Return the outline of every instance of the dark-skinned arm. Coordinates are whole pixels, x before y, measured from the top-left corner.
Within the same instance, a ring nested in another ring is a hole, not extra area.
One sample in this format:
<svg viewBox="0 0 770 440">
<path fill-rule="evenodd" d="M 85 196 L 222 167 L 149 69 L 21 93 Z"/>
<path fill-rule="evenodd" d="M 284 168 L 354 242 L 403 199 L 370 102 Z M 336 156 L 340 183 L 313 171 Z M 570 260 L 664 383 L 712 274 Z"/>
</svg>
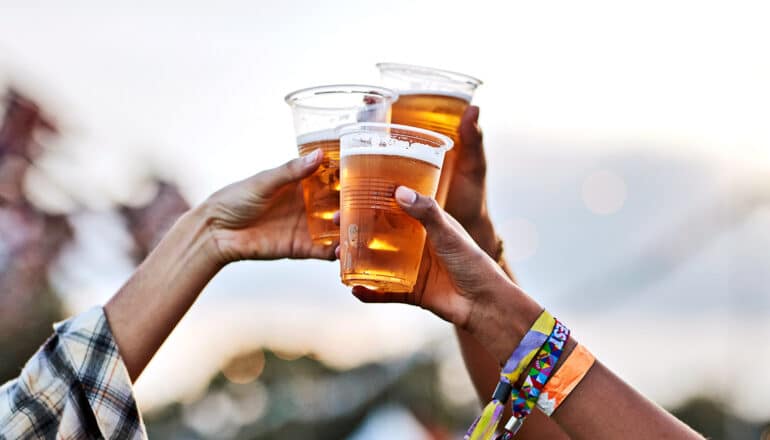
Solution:
<svg viewBox="0 0 770 440">
<path fill-rule="evenodd" d="M 486 163 L 482 133 L 478 125 L 479 107 L 469 106 L 463 116 L 459 133 L 461 140 L 457 162 L 446 205 L 447 210 L 467 231 L 480 248 L 494 259 L 499 259 L 498 263 L 510 280 L 515 281 L 513 273 L 502 255 L 500 242 L 487 208 L 486 198 Z M 488 402 L 498 382 L 500 370 L 500 366 L 494 358 L 476 339 L 459 327 L 455 327 L 460 350 L 467 370 L 482 405 Z M 536 410 L 526 427 L 522 428 L 518 436 L 523 439 L 568 439 L 567 435 L 552 420 Z M 506 407 L 505 417 L 510 416 L 510 407 Z"/>
</svg>

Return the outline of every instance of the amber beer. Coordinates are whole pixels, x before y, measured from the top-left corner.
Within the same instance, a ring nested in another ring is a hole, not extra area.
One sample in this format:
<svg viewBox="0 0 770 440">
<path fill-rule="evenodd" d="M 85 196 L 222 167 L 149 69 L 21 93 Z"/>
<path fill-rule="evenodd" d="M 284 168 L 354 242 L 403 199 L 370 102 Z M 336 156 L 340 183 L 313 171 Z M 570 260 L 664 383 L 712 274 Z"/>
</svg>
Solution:
<svg viewBox="0 0 770 440">
<path fill-rule="evenodd" d="M 330 85 L 299 90 L 286 96 L 285 100 L 292 108 L 299 155 L 304 156 L 318 148 L 322 148 L 323 156 L 322 164 L 313 174 L 302 181 L 302 185 L 308 229 L 313 242 L 326 245 L 334 244 L 339 238 L 339 227 L 333 223 L 334 213 L 339 210 L 340 181 L 339 176 L 339 165 L 340 153 L 338 136 L 335 130 L 338 126 L 358 122 L 389 122 L 391 105 L 396 95 L 391 90 L 379 87 L 362 85 Z"/>
<path fill-rule="evenodd" d="M 362 285 L 372 289 L 393 292 L 410 292 L 416 282 L 426 236 L 425 230 L 419 221 L 406 214 L 394 200 L 394 191 L 400 185 L 407 186 L 425 195 L 434 196 L 437 189 L 445 152 L 452 147 L 452 140 L 437 133 L 399 125 L 375 124 L 358 124 L 355 128 L 344 128 L 341 141 L 341 212 L 340 261 L 342 282 L 348 286 Z"/>
<path fill-rule="evenodd" d="M 339 210 L 340 181 L 339 176 L 339 160 L 340 156 L 339 141 L 334 130 L 326 130 L 321 132 L 311 133 L 298 137 L 297 143 L 300 156 L 304 156 L 321 147 L 323 154 L 323 161 L 317 170 L 310 176 L 302 180 L 303 196 L 306 208 L 308 229 L 314 242 L 327 245 L 331 244 L 339 239 L 339 227 L 333 223 L 334 213 Z"/>
<path fill-rule="evenodd" d="M 462 74 L 433 68 L 392 63 L 381 63 L 377 65 L 387 86 L 398 90 L 399 98 L 392 106 L 392 123 L 418 127 L 444 134 L 453 140 L 455 147 L 447 152 L 436 197 L 437 201 L 444 207 L 459 152 L 463 150 L 462 143 L 458 133 L 462 117 L 471 100 L 474 91 L 482 83 L 478 79 Z"/>
<path fill-rule="evenodd" d="M 456 95 L 419 92 L 402 92 L 392 108 L 392 122 L 400 124 L 418 127 L 434 131 L 448 136 L 453 140 L 455 147 L 447 153 L 442 169 L 442 173 L 436 197 L 437 201 L 443 206 L 445 204 L 448 193 L 450 181 L 454 171 L 457 153 L 462 147 L 458 132 L 462 116 L 469 104 L 469 99 Z"/>
</svg>

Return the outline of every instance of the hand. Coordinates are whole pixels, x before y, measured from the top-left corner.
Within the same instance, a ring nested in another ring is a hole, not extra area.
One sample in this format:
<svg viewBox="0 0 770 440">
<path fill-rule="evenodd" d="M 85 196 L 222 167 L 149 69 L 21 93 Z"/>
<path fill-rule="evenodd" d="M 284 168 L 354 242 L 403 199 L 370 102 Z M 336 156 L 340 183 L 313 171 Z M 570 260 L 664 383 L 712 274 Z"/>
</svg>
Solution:
<svg viewBox="0 0 770 440">
<path fill-rule="evenodd" d="M 213 194 L 202 206 L 222 264 L 245 259 L 313 258 L 334 259 L 334 245 L 320 245 L 312 243 L 308 230 L 300 181 L 314 172 L 321 163 L 323 156 L 319 149 L 307 155 L 292 160 L 276 168 L 264 171 L 244 180 L 230 185 Z"/>
<path fill-rule="evenodd" d="M 446 211 L 456 219 L 469 233 L 482 249 L 491 255 L 496 255 L 498 251 L 497 236 L 488 214 L 486 200 L 486 163 L 483 145 L 482 133 L 478 125 L 479 110 L 478 106 L 468 106 L 462 118 L 459 133 L 462 142 L 457 159 L 453 176 L 448 193 L 446 204 Z"/>
<path fill-rule="evenodd" d="M 414 291 L 410 293 L 392 293 L 372 291 L 361 286 L 354 287 L 353 294 L 364 302 L 401 302 L 413 304 L 428 309 L 444 319 L 463 327 L 470 325 L 472 312 L 475 303 L 482 300 L 483 293 L 501 285 L 511 284 L 497 264 L 484 253 L 457 221 L 439 207 L 434 199 L 421 195 L 403 186 L 396 189 L 395 198 L 404 211 L 421 222 L 427 231 L 427 244 L 421 265 L 421 273 Z"/>
<path fill-rule="evenodd" d="M 355 286 L 352 293 L 362 302 L 397 302 L 418 305 L 470 332 L 501 362 L 505 360 L 542 309 L 512 282 L 503 271 L 473 240 L 462 228 L 458 222 L 440 208 L 435 200 L 402 186 L 396 190 L 395 197 L 398 204 L 411 216 L 419 220 L 426 229 L 428 245 L 421 264 L 421 273 L 413 293 L 392 293 L 372 291 L 362 286 Z"/>
</svg>

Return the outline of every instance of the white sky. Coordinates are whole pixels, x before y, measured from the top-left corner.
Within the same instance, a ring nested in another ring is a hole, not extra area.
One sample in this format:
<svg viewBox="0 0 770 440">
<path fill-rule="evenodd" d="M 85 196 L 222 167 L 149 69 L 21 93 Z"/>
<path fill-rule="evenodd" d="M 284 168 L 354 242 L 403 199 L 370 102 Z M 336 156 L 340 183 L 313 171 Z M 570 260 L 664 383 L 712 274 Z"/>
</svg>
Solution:
<svg viewBox="0 0 770 440">
<path fill-rule="evenodd" d="M 489 157 L 511 157 L 511 138 L 539 142 L 576 154 L 643 146 L 674 156 L 696 156 L 724 160 L 765 171 L 770 163 L 770 75 L 768 9 L 766 2 L 647 1 L 634 3 L 613 1 L 555 2 L 400 0 L 376 3 L 357 0 L 249 2 L 135 1 L 117 7 L 100 1 L 36 2 L 28 0 L 0 0 L 0 77 L 26 87 L 60 118 L 65 134 L 60 144 L 69 151 L 61 160 L 77 166 L 51 167 L 68 187 L 79 192 L 93 208 L 104 208 L 109 198 L 130 199 L 142 169 L 149 165 L 180 181 L 191 201 L 199 201 L 219 186 L 295 156 L 291 118 L 282 96 L 295 89 L 318 84 L 346 82 L 377 83 L 376 61 L 391 61 L 430 65 L 468 73 L 485 80 L 474 102 L 480 105 Z M 139 385 L 140 398 L 149 405 L 177 395 L 190 383 L 167 383 L 169 374 L 196 338 L 217 317 L 239 307 L 219 309 L 218 299 L 206 295 L 199 307 L 212 306 L 208 319 L 203 308 L 192 311 L 202 325 L 185 320 L 172 350 L 164 348 Z M 340 312 L 365 316 L 328 332 L 332 346 L 360 322 L 374 322 L 375 333 L 387 337 L 388 324 L 406 315 L 405 322 L 416 322 L 419 311 L 405 313 L 398 309 L 361 313 L 351 300 L 340 300 Z M 97 287 L 105 293 L 84 293 L 72 303 L 76 309 L 104 298 L 126 273 L 118 260 Z M 218 342 L 262 328 L 242 318 L 209 340 Z M 232 270 L 219 285 L 221 291 L 240 282 L 252 266 Z M 641 383 L 644 371 L 633 370 L 634 356 L 616 362 Z M 307 265 L 312 276 L 333 276 L 333 267 Z M 511 172 L 507 163 L 492 162 L 490 174 L 505 175 Z M 433 322 L 424 326 L 427 337 L 444 328 Z M 398 347 L 384 344 L 384 354 L 399 352 Z M 668 391 L 654 397 L 675 402 Z M 708 377 L 719 364 L 713 364 L 703 377 Z M 514 225 L 535 226 L 513 219 Z M 644 391 L 656 392 L 653 382 Z"/>
<path fill-rule="evenodd" d="M 291 123 L 281 98 L 296 87 L 335 82 L 377 82 L 375 61 L 390 60 L 440 66 L 472 74 L 486 80 L 475 102 L 483 106 L 483 118 L 491 150 L 500 146 L 493 141 L 515 134 L 569 140 L 574 144 L 592 144 L 605 139 L 648 140 L 672 148 L 696 148 L 769 162 L 770 66 L 765 44 L 770 38 L 764 19 L 769 11 L 761 2 L 650 1 L 636 4 L 609 1 L 569 2 L 499 2 L 391 1 L 385 6 L 360 1 L 252 2 L 132 2 L 130 6 L 114 6 L 95 1 L 55 2 L 4 1 L 0 14 L 0 69 L 45 98 L 71 128 L 72 142 L 83 151 L 99 151 L 99 161 L 91 157 L 68 182 L 99 177 L 110 181 L 102 191 L 124 196 L 134 162 L 146 160 L 172 165 L 196 200 L 226 182 L 292 156 Z"/>
</svg>

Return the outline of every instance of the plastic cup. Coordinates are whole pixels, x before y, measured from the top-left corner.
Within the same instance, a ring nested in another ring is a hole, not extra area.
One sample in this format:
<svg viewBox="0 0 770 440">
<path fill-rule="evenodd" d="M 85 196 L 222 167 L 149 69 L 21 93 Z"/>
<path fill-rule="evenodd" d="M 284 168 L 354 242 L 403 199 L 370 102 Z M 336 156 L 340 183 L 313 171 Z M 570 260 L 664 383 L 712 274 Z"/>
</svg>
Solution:
<svg viewBox="0 0 770 440">
<path fill-rule="evenodd" d="M 457 158 L 463 148 L 459 133 L 462 116 L 472 99 L 475 90 L 482 84 L 481 80 L 468 75 L 435 68 L 395 63 L 380 63 L 376 65 L 380 71 L 382 80 L 385 86 L 394 89 L 399 95 L 398 101 L 393 104 L 391 123 L 409 125 L 435 131 L 450 137 L 454 142 L 455 147 L 447 153 L 436 198 L 443 207 L 446 201 Z"/>
<path fill-rule="evenodd" d="M 395 201 L 394 194 L 396 187 L 403 185 L 434 198 L 438 185 L 445 154 L 454 144 L 446 135 L 414 127 L 393 124 L 363 123 L 340 128 L 341 178 L 342 188 L 341 192 L 340 261 L 342 282 L 348 286 L 360 285 L 376 290 L 392 292 L 411 292 L 416 282 L 426 237 L 426 231 L 419 221 L 408 215 Z"/>
<path fill-rule="evenodd" d="M 299 90 L 286 95 L 285 100 L 292 110 L 298 151 L 301 157 L 321 147 L 323 153 L 323 162 L 314 174 L 304 179 L 302 183 L 308 228 L 312 239 L 316 243 L 329 245 L 339 240 L 339 229 L 333 222 L 333 214 L 339 210 L 339 193 L 340 189 L 339 168 L 339 140 L 335 129 L 342 125 L 359 122 L 390 122 L 392 102 L 397 98 L 396 93 L 386 88 L 364 85 L 343 84 L 314 87 Z"/>
</svg>

